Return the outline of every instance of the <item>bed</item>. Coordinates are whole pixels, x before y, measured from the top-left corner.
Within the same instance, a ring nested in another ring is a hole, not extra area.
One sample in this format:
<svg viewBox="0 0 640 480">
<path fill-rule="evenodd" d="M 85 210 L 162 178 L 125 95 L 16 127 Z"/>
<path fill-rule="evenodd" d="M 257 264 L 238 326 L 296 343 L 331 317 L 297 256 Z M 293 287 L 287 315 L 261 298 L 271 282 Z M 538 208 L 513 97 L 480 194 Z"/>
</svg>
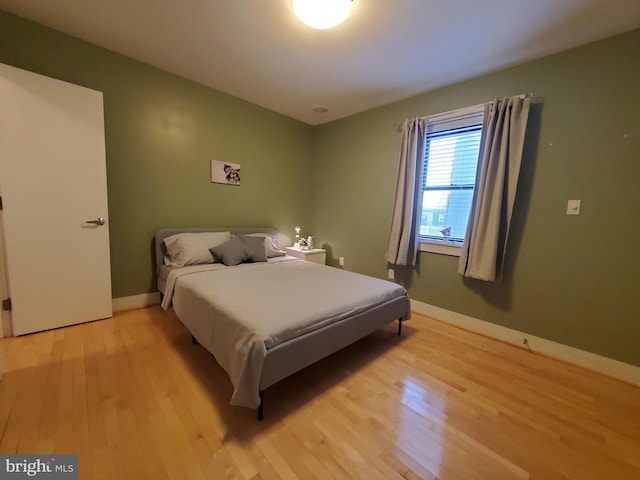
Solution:
<svg viewBox="0 0 640 480">
<path fill-rule="evenodd" d="M 411 318 L 410 305 L 406 290 L 401 286 L 391 282 L 297 259 L 280 252 L 278 230 L 270 228 L 184 228 L 159 230 L 155 237 L 157 284 L 162 296 L 163 309 L 172 306 L 179 319 L 191 333 L 194 341 L 209 351 L 228 374 L 234 389 L 230 404 L 258 409 L 258 419 L 262 420 L 264 413 L 263 391 L 275 383 L 362 338 L 391 322 L 398 320 L 398 336 L 401 332 L 402 322 Z M 216 243 L 207 262 L 205 252 L 183 265 L 184 259 L 172 264 L 171 259 L 180 255 L 174 243 L 176 238 L 184 240 Z M 230 249 L 235 256 L 240 245 L 250 245 L 241 253 L 245 257 L 260 250 L 255 242 L 265 247 L 264 257 L 236 264 L 237 258 L 225 255 Z"/>
</svg>

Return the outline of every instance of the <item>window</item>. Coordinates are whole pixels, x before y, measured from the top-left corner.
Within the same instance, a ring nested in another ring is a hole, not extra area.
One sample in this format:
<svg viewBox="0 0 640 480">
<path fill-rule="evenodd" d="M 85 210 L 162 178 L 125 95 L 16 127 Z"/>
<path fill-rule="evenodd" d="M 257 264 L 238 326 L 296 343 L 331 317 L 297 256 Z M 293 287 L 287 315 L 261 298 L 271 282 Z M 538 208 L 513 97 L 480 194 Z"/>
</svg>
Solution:
<svg viewBox="0 0 640 480">
<path fill-rule="evenodd" d="M 422 183 L 422 201 L 419 233 L 421 250 L 458 255 L 465 236 L 472 200 L 479 154 L 484 106 L 480 105 L 428 117 Z"/>
</svg>

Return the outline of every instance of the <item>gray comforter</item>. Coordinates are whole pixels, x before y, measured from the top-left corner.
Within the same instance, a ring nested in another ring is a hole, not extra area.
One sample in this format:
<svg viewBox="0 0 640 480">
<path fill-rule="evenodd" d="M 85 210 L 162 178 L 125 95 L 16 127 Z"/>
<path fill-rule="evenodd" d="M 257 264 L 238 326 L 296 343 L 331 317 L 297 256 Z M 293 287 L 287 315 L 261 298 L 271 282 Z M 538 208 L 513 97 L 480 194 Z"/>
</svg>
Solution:
<svg viewBox="0 0 640 480">
<path fill-rule="evenodd" d="M 405 289 L 397 284 L 371 277 L 287 257 L 281 257 L 276 261 L 227 267 L 220 264 L 194 266 L 171 271 L 167 279 L 163 308 L 168 308 L 171 301 L 178 316 L 200 343 L 213 354 L 218 362 L 228 373 L 234 388 L 231 404 L 256 408 L 259 404 L 259 382 L 267 350 L 282 343 L 383 303 L 395 297 L 406 295 Z"/>
</svg>

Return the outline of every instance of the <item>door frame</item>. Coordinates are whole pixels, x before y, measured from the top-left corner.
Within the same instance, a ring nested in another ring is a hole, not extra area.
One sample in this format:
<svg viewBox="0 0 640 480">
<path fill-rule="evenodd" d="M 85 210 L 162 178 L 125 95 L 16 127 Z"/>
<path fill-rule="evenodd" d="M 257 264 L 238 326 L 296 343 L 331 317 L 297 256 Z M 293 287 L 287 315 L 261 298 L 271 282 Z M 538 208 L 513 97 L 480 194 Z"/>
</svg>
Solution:
<svg viewBox="0 0 640 480">
<path fill-rule="evenodd" d="M 4 236 L 2 212 L 0 209 L 0 300 L 10 298 L 8 287 L 8 271 L 5 254 L 4 243 Z M 11 313 L 0 309 L 0 338 L 10 336 L 12 336 L 12 332 Z"/>
</svg>

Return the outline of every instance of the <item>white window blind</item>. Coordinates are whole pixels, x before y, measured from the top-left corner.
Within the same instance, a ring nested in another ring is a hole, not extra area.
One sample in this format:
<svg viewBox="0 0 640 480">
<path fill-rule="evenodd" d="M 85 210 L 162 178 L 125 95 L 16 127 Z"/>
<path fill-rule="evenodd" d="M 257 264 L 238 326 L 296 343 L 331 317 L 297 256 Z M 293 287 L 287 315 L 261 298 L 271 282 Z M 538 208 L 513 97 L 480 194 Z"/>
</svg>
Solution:
<svg viewBox="0 0 640 480">
<path fill-rule="evenodd" d="M 443 242 L 460 245 L 464 240 L 472 199 L 478 161 L 484 106 L 480 105 L 428 117 L 422 185 L 422 206 L 419 232 L 421 241 L 432 242 Z"/>
</svg>

